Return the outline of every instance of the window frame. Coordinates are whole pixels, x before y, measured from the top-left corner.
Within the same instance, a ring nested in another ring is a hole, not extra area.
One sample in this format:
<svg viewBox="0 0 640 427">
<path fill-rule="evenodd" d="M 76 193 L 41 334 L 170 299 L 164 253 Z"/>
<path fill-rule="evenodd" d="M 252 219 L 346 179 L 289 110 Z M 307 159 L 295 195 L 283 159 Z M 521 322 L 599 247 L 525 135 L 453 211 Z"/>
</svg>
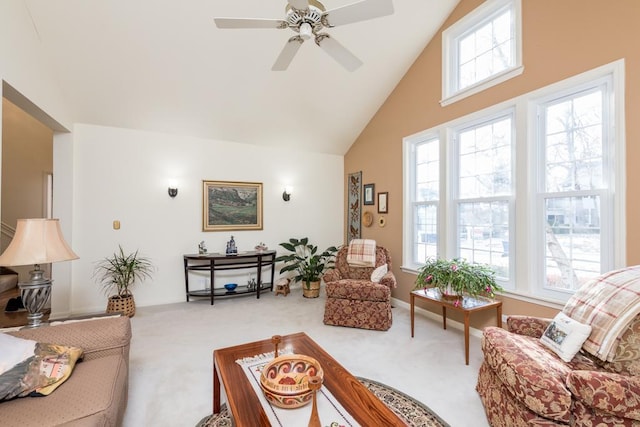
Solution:
<svg viewBox="0 0 640 427">
<path fill-rule="evenodd" d="M 431 135 L 436 135 L 440 141 L 440 203 L 438 211 L 438 252 L 440 257 L 454 257 L 457 251 L 454 214 L 458 215 L 454 208 L 451 191 L 455 176 L 451 170 L 453 154 L 452 139 L 455 129 L 482 118 L 498 114 L 512 107 L 515 115 L 515 162 L 513 166 L 514 206 L 511 213 L 514 217 L 510 224 L 514 231 L 510 236 L 510 253 L 513 246 L 513 265 L 510 269 L 511 283 L 501 283 L 505 288 L 505 294 L 512 298 L 556 308 L 561 307 L 569 297 L 570 293 L 558 294 L 542 292 L 540 285 L 540 263 L 536 260 L 544 258 L 544 253 L 536 254 L 542 243 L 536 230 L 540 225 L 538 210 L 539 177 L 535 165 L 540 162 L 537 140 L 538 103 L 546 99 L 557 98 L 564 93 L 577 92 L 582 87 L 593 86 L 598 79 L 610 78 L 612 92 L 609 101 L 611 119 L 608 125 L 611 143 L 606 154 L 612 163 L 607 172 L 611 181 L 611 195 L 607 202 L 613 206 L 609 220 L 614 249 L 604 256 L 611 258 L 601 268 L 617 269 L 626 265 L 626 219 L 625 100 L 625 59 L 612 62 L 503 102 L 435 126 L 423 131 L 403 138 L 403 263 L 400 269 L 405 273 L 416 274 L 422 265 L 413 261 L 412 254 L 412 203 L 410 166 L 412 144 Z"/>
<path fill-rule="evenodd" d="M 536 119 L 531 125 L 535 136 L 536 156 L 536 166 L 533 171 L 535 177 L 532 181 L 532 189 L 535 193 L 535 203 L 536 221 L 534 225 L 535 243 L 539 251 L 544 247 L 543 230 L 547 221 L 544 216 L 545 208 L 545 201 L 550 199 L 585 196 L 597 196 L 601 199 L 600 242 L 600 260 L 601 270 L 607 271 L 616 268 L 615 256 L 610 255 L 615 251 L 617 237 L 614 228 L 616 190 L 615 189 L 617 163 L 616 159 L 615 126 L 615 100 L 614 77 L 613 73 L 557 91 L 531 100 L 529 106 Z M 545 174 L 546 163 L 545 138 L 543 132 L 546 128 L 544 112 L 549 105 L 558 100 L 575 98 L 588 91 L 602 87 L 603 95 L 603 146 L 602 158 L 603 170 L 603 188 L 588 190 L 549 191 L 546 187 Z M 565 300 L 576 291 L 571 290 L 553 289 L 546 286 L 544 256 L 540 256 L 536 261 L 535 293 L 550 299 Z"/>
<path fill-rule="evenodd" d="M 516 111 L 514 106 L 509 106 L 505 108 L 499 108 L 489 114 L 484 114 L 474 120 L 468 120 L 450 128 L 451 152 L 449 165 L 451 172 L 451 189 L 449 193 L 451 198 L 451 217 L 453 223 L 451 232 L 453 236 L 451 243 L 451 257 L 460 257 L 461 248 L 459 247 L 458 222 L 460 211 L 460 205 L 466 203 L 489 203 L 497 201 L 506 201 L 509 209 L 508 241 L 511 248 L 515 235 L 515 213 L 516 165 L 516 147 L 517 143 L 516 122 Z M 510 159 L 511 165 L 511 182 L 510 195 L 497 195 L 461 198 L 459 185 L 460 171 L 460 145 L 459 136 L 462 132 L 496 122 L 504 118 L 509 118 L 511 129 Z M 509 256 L 509 276 L 505 278 L 497 278 L 503 288 L 513 288 L 513 272 L 515 268 L 514 257 Z"/>
<path fill-rule="evenodd" d="M 410 188 L 411 200 L 409 209 L 405 209 L 405 219 L 402 225 L 411 224 L 409 230 L 405 230 L 403 234 L 405 238 L 411 240 L 411 255 L 412 265 L 417 265 L 415 261 L 417 257 L 417 245 L 420 243 L 415 240 L 416 232 L 415 214 L 417 206 L 436 206 L 436 224 L 437 234 L 440 235 L 442 230 L 441 219 L 444 217 L 441 215 L 442 209 L 442 184 L 444 176 L 442 166 L 442 160 L 444 159 L 442 143 L 441 144 L 442 136 L 438 133 L 426 132 L 415 135 L 411 140 L 411 143 L 403 145 L 405 165 L 409 159 L 409 176 L 405 176 L 404 188 Z M 435 139 L 439 145 L 438 173 L 440 185 L 439 195 L 437 200 L 415 201 L 417 173 L 415 157 L 416 147 L 419 145 L 434 142 Z M 441 255 L 442 239 L 438 239 L 436 246 L 436 253 Z"/>
<path fill-rule="evenodd" d="M 522 50 L 522 12 L 521 0 L 488 0 L 442 32 L 442 96 L 441 105 L 446 106 L 522 74 L 524 70 Z M 507 8 L 511 8 L 513 14 L 514 36 L 514 65 L 462 89 L 458 89 L 457 85 L 460 66 L 458 54 L 458 40 L 480 26 L 493 20 L 495 14 Z"/>
</svg>

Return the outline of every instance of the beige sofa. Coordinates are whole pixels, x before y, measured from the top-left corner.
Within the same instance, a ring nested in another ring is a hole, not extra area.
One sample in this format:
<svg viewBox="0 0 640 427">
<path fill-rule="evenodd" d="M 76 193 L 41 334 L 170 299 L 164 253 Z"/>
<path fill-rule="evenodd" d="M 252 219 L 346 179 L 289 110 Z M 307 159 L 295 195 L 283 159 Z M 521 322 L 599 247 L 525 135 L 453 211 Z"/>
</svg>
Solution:
<svg viewBox="0 0 640 427">
<path fill-rule="evenodd" d="M 83 361 L 77 364 L 70 378 L 49 396 L 20 398 L 0 403 L 1 424 L 6 427 L 13 426 L 120 426 L 122 422 L 127 403 L 129 358 L 131 329 L 129 317 L 106 317 L 78 322 L 68 322 L 57 325 L 13 332 L 8 332 L 12 335 L 41 342 L 81 347 L 84 351 Z"/>
</svg>

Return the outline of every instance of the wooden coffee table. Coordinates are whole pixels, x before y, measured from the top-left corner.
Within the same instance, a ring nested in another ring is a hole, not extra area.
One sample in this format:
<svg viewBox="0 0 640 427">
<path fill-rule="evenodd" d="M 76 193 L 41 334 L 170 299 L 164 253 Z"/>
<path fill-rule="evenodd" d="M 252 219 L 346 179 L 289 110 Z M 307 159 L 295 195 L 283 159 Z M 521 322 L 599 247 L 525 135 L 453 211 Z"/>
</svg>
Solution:
<svg viewBox="0 0 640 427">
<path fill-rule="evenodd" d="M 353 417 L 362 425 L 406 426 L 404 422 L 399 418 L 352 375 L 307 335 L 303 332 L 283 336 L 279 348 L 291 347 L 294 353 L 307 355 L 316 359 L 321 365 L 324 372 L 324 380 L 323 384 Z M 274 351 L 273 340 L 268 339 L 216 350 L 213 354 L 213 413 L 220 413 L 221 382 L 224 387 L 229 408 L 236 426 L 271 426 L 256 394 L 242 368 L 234 361 L 243 358 Z"/>
</svg>

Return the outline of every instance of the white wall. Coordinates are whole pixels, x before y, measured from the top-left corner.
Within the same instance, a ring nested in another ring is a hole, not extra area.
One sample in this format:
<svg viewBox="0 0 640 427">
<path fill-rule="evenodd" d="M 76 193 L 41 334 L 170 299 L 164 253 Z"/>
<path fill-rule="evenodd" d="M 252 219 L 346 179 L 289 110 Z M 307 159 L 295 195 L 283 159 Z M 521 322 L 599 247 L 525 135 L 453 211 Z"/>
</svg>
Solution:
<svg viewBox="0 0 640 427">
<path fill-rule="evenodd" d="M 63 126 L 69 129 L 72 121 L 63 96 L 46 56 L 43 52 L 28 11 L 23 0 L 1 0 L 0 5 L 0 80 L 4 80 L 47 114 L 52 117 Z M 15 104 L 26 109 L 18 100 L 10 99 Z"/>
<path fill-rule="evenodd" d="M 1 0 L 0 5 L 0 82 L 0 94 L 32 115 L 40 119 L 54 129 L 71 128 L 72 119 L 64 98 L 46 56 L 43 52 L 24 0 Z M 59 217 L 66 238 L 71 239 L 71 179 L 73 171 L 56 168 L 56 164 L 61 162 L 60 157 L 64 158 L 63 165 L 68 166 L 71 162 L 64 156 L 60 156 L 68 146 L 57 144 L 58 139 L 64 142 L 66 136 L 58 133 L 54 138 L 54 172 L 58 170 L 57 176 L 54 182 L 54 192 L 59 195 L 54 201 L 54 216 Z M 71 278 L 71 269 L 68 263 L 60 263 L 53 266 L 54 287 L 52 293 L 52 311 L 68 312 Z"/>
<path fill-rule="evenodd" d="M 205 240 L 210 250 L 222 250 L 231 233 L 201 233 L 201 183 L 202 179 L 264 182 L 264 229 L 260 231 L 233 232 L 240 250 L 249 249 L 262 240 L 272 248 L 290 237 L 309 237 L 322 248 L 343 242 L 343 200 L 344 174 L 342 157 L 272 150 L 248 145 L 90 126 L 78 125 L 72 133 L 54 133 L 54 216 L 60 218 L 64 234 L 81 258 L 75 261 L 53 264 L 52 312 L 56 316 L 104 309 L 107 300 L 91 279 L 94 261 L 112 253 L 119 243 L 131 250 L 139 248 L 157 263 L 158 270 L 153 284 L 144 284 L 134 290 L 138 305 L 150 305 L 184 300 L 184 282 L 182 270 L 182 254 L 196 252 L 198 241 Z M 23 0 L 1 0 L 0 5 L 0 79 L 16 90 L 0 87 L 1 94 L 37 117 L 53 119 L 56 130 L 72 129 L 74 121 L 41 46 Z M 178 178 L 179 195 L 173 200 L 166 194 L 169 178 Z M 294 193 L 289 203 L 282 202 L 281 195 L 284 184 L 294 186 Z M 120 231 L 112 231 L 111 224 L 115 218 L 123 223 Z"/>
<path fill-rule="evenodd" d="M 126 251 L 139 250 L 155 262 L 157 269 L 154 280 L 133 288 L 138 306 L 184 301 L 183 253 L 196 253 L 198 243 L 204 239 L 210 252 L 223 251 L 226 243 L 233 234 L 240 251 L 250 250 L 262 240 L 272 249 L 292 237 L 308 237 L 322 249 L 343 243 L 343 157 L 272 149 L 243 144 L 88 125 L 76 125 L 73 134 L 73 164 L 73 247 L 80 259 L 71 263 L 73 273 L 70 311 L 74 313 L 103 310 L 106 305 L 106 298 L 92 279 L 94 262 L 110 254 L 121 244 Z M 263 182 L 263 231 L 202 232 L 202 180 Z M 177 181 L 179 193 L 174 200 L 167 195 L 167 188 L 171 178 Z M 291 202 L 283 202 L 281 195 L 285 185 L 294 186 Z M 121 230 L 113 230 L 112 223 L 115 219 L 121 221 Z M 244 272 L 239 280 L 246 280 L 249 272 Z"/>
</svg>

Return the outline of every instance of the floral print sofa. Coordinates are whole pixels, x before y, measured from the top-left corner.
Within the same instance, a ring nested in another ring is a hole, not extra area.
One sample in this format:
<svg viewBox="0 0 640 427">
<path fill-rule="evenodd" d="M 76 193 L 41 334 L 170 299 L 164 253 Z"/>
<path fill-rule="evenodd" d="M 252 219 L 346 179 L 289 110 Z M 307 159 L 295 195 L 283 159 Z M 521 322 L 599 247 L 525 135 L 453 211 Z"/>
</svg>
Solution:
<svg viewBox="0 0 640 427">
<path fill-rule="evenodd" d="M 376 246 L 376 254 L 375 267 L 353 267 L 347 261 L 348 246 L 343 246 L 336 255 L 335 268 L 326 272 L 323 278 L 326 284 L 327 299 L 325 304 L 324 323 L 328 325 L 351 327 L 384 331 L 389 329 L 392 324 L 391 301 L 391 290 L 396 287 L 396 279 L 391 270 L 392 266 L 391 257 L 387 248 Z M 371 277 L 374 269 L 383 265 L 387 265 L 388 272 L 376 283 L 372 282 Z"/>
<path fill-rule="evenodd" d="M 579 352 L 568 364 L 540 342 L 540 338 L 551 320 L 520 316 L 510 316 L 507 321 L 507 330 L 495 327 L 486 328 L 483 333 L 482 344 L 485 359 L 480 369 L 476 388 L 483 402 L 489 423 L 494 427 L 541 426 L 640 426 L 640 315 L 634 319 L 620 337 L 613 362 L 605 362 L 583 351 Z"/>
</svg>

